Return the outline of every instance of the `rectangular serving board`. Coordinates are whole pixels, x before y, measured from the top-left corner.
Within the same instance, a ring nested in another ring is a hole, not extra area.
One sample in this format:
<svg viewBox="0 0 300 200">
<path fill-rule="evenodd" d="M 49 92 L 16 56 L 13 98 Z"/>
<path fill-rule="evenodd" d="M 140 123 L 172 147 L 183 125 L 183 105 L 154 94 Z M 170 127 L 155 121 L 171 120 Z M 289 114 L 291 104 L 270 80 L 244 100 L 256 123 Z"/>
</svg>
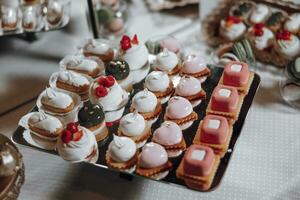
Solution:
<svg viewBox="0 0 300 200">
<path fill-rule="evenodd" d="M 248 94 L 245 96 L 243 104 L 241 108 L 240 114 L 238 119 L 233 126 L 233 134 L 230 142 L 228 151 L 223 158 L 222 158 L 216 174 L 211 187 L 208 191 L 214 190 L 220 183 L 225 173 L 235 146 L 236 142 L 240 135 L 248 112 L 250 108 L 260 83 L 260 77 L 256 74 L 255 74 Z M 211 67 L 212 71 L 212 76 L 208 78 L 206 82 L 202 84 L 202 88 L 206 91 L 207 95 L 207 99 L 202 102 L 199 106 L 194 109 L 198 114 L 198 120 L 188 129 L 183 131 L 183 135 L 185 140 L 187 144 L 187 147 L 191 145 L 197 129 L 198 125 L 205 115 L 205 112 L 211 95 L 214 88 L 216 87 L 223 72 L 223 68 L 218 67 L 214 66 L 215 67 Z M 173 168 L 170 172 L 167 177 L 159 182 L 167 183 L 178 186 L 182 186 L 186 188 L 184 182 L 176 177 L 176 170 L 183 156 L 183 154 L 177 158 L 171 160 L 173 164 Z M 12 139 L 15 143 L 41 151 L 53 154 L 58 155 L 56 151 L 48 151 L 34 146 L 26 142 L 23 136 L 24 128 L 19 126 L 13 134 Z M 104 141 L 98 143 L 99 149 L 99 157 L 97 163 L 93 165 L 110 170 L 107 166 L 105 160 L 105 154 L 109 144 L 112 139 L 112 134 L 110 134 L 109 138 Z M 166 105 L 163 106 L 163 111 L 156 123 L 154 123 L 152 127 L 152 131 L 159 127 L 163 120 L 163 115 L 165 111 Z M 134 85 L 134 89 L 131 95 L 131 97 L 137 92 L 143 89 L 143 81 L 141 83 Z M 118 127 L 110 127 L 110 133 L 115 133 Z M 125 113 L 128 112 L 128 108 L 131 102 L 129 100 Z M 36 111 L 38 107 L 34 107 L 31 111 Z M 140 176 L 134 173 L 133 172 L 132 176 Z"/>
</svg>

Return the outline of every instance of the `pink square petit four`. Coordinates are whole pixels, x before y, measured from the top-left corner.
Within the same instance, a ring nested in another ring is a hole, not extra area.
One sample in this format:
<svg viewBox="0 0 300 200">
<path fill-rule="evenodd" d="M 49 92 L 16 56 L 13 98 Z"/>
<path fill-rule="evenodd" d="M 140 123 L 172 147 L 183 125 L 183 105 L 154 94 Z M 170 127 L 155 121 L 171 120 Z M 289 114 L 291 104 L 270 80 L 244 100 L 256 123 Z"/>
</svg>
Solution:
<svg viewBox="0 0 300 200">
<path fill-rule="evenodd" d="M 211 104 L 210 106 L 212 111 L 223 112 L 233 113 L 237 111 L 239 107 L 238 105 L 239 103 L 239 95 L 237 89 L 233 87 L 224 86 L 222 85 L 218 85 L 214 90 L 212 94 L 211 100 Z"/>
<path fill-rule="evenodd" d="M 242 87 L 248 84 L 250 73 L 247 64 L 242 62 L 232 61 L 233 62 L 229 62 L 225 67 L 223 74 L 223 84 L 228 86 L 241 87 Z"/>
</svg>

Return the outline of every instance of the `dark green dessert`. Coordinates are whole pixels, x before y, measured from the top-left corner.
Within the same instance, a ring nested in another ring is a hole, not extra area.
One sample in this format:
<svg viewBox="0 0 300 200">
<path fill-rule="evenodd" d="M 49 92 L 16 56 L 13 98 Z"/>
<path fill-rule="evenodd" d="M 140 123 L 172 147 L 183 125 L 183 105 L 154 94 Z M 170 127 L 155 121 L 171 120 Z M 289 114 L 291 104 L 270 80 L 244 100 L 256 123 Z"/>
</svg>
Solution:
<svg viewBox="0 0 300 200">
<path fill-rule="evenodd" d="M 130 72 L 129 66 L 127 62 L 122 60 L 114 60 L 109 62 L 105 70 L 106 76 L 111 75 L 118 81 L 124 80 L 125 79 L 129 76 L 129 72 Z"/>
<path fill-rule="evenodd" d="M 96 126 L 100 124 L 105 121 L 104 120 L 105 116 L 103 110 L 101 106 L 97 104 L 93 104 L 90 101 L 86 102 L 83 108 L 81 108 L 78 114 L 78 121 L 80 125 L 86 128 L 90 128 Z"/>
<path fill-rule="evenodd" d="M 266 25 L 269 26 L 275 26 L 280 24 L 284 21 L 285 17 L 283 13 L 279 11 L 275 12 L 274 12 L 266 22 Z"/>
<path fill-rule="evenodd" d="M 253 4 L 252 4 L 248 2 L 243 2 L 245 3 L 240 4 L 237 8 L 233 10 L 232 14 L 235 16 L 239 17 L 247 15 L 251 10 L 253 8 Z"/>
<path fill-rule="evenodd" d="M 297 58 L 287 66 L 287 74 L 291 80 L 292 79 L 295 82 L 300 83 L 300 57 Z"/>
</svg>

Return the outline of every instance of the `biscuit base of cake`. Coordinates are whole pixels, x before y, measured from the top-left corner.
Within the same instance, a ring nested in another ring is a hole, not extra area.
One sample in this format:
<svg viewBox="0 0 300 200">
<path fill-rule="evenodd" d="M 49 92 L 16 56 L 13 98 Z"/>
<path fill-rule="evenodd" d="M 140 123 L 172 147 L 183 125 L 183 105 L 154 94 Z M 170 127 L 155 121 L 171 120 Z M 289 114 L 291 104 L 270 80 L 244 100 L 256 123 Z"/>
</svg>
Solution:
<svg viewBox="0 0 300 200">
<path fill-rule="evenodd" d="M 105 54 L 97 54 L 89 52 L 85 52 L 83 53 L 85 57 L 97 57 L 101 60 L 106 63 L 111 61 L 111 59 L 112 61 L 114 57 L 114 53 L 115 52 L 111 51 Z"/>
<path fill-rule="evenodd" d="M 51 133 L 48 131 L 35 127 L 30 124 L 28 124 L 30 130 L 46 138 L 49 138 L 50 140 L 59 137 L 59 136 L 63 131 L 63 127 L 62 127 L 58 129 L 53 133 Z"/>
<path fill-rule="evenodd" d="M 201 102 L 201 101 L 206 99 L 206 92 L 202 89 L 201 91 L 194 95 L 188 96 L 183 96 L 181 97 L 183 97 L 190 101 L 193 106 L 194 107 L 198 106 Z M 175 93 L 174 95 L 179 96 L 180 96 L 182 95 L 179 95 Z"/>
<path fill-rule="evenodd" d="M 160 179 L 156 178 L 163 173 L 168 172 L 172 169 L 172 164 L 169 160 L 168 162 L 161 166 L 153 168 L 150 168 L 148 169 L 137 166 L 136 171 L 136 173 L 142 176 L 152 178 L 158 180 Z"/>
<path fill-rule="evenodd" d="M 132 173 L 134 170 L 135 169 L 138 158 L 138 153 L 137 151 L 133 158 L 132 157 L 129 161 L 121 163 L 119 162 L 114 161 L 110 156 L 107 150 L 105 157 L 106 161 L 106 162 L 109 168 L 115 169 L 119 171 L 127 172 Z"/>
<path fill-rule="evenodd" d="M 250 72 L 249 74 L 249 78 L 247 84 L 243 85 L 245 86 L 238 87 L 232 86 L 230 87 L 235 87 L 238 91 L 240 94 L 244 94 L 247 95 L 249 91 L 253 81 L 254 77 L 254 72 Z M 222 74 L 222 75 L 219 82 L 220 85 L 226 85 L 223 82 L 223 78 L 224 74 Z"/>
<path fill-rule="evenodd" d="M 166 91 L 162 92 L 158 92 L 150 91 L 152 92 L 156 95 L 155 96 L 159 99 L 162 104 L 166 103 L 172 94 L 173 94 L 174 90 L 174 86 L 172 81 L 170 80 L 168 88 L 167 87 Z"/>
<path fill-rule="evenodd" d="M 54 113 L 63 114 L 67 113 L 71 111 L 72 111 L 75 106 L 74 102 L 73 101 L 70 105 L 65 108 L 58 108 L 50 106 L 51 105 L 43 104 L 43 105 L 47 110 Z"/>
<path fill-rule="evenodd" d="M 197 144 L 205 146 L 207 146 L 213 149 L 214 153 L 222 158 L 226 153 L 228 149 L 230 141 L 232 136 L 233 130 L 232 125 L 229 125 L 228 136 L 227 134 L 226 142 L 223 144 L 215 144 L 205 143 L 200 141 L 201 132 L 201 128 L 203 121 L 201 121 L 199 125 L 195 136 L 193 140 L 193 144 Z"/>
<path fill-rule="evenodd" d="M 162 145 L 165 149 L 167 152 L 169 158 L 176 157 L 180 155 L 181 155 L 182 152 L 186 150 L 186 143 L 184 137 L 182 137 L 182 141 L 181 139 L 180 143 L 172 145 Z M 156 141 L 151 140 L 154 142 Z"/>
<path fill-rule="evenodd" d="M 181 71 L 180 74 L 182 76 L 186 76 L 184 75 L 195 77 L 193 78 L 199 79 L 203 79 L 204 77 L 206 78 L 210 76 L 211 76 L 211 72 L 209 68 L 206 67 L 203 71 L 196 73 L 186 73 Z"/>
<path fill-rule="evenodd" d="M 126 135 L 121 132 L 123 131 L 118 130 L 117 135 L 119 136 L 123 136 L 128 137 L 134 141 L 136 143 L 137 147 L 138 148 L 142 147 L 150 137 L 151 135 L 151 128 L 148 126 L 147 125 L 144 131 L 141 135 L 132 137 L 126 136 Z"/>
<path fill-rule="evenodd" d="M 217 156 L 216 155 L 212 171 L 208 176 L 200 176 L 190 175 L 184 172 L 183 167 L 183 162 L 182 160 L 176 171 L 176 177 L 185 181 L 186 185 L 192 189 L 204 191 L 209 190 L 211 186 L 216 173 L 219 165 L 220 163 L 220 158 Z"/>
<path fill-rule="evenodd" d="M 198 119 L 198 115 L 197 113 L 193 111 L 191 114 L 184 118 L 180 119 L 171 119 L 165 116 L 164 117 L 165 120 L 172 121 L 179 125 L 180 126 L 182 130 L 184 130 L 190 127 L 193 123 L 195 121 Z"/>
<path fill-rule="evenodd" d="M 141 113 L 139 111 L 139 115 L 140 113 L 146 121 L 155 119 L 156 118 L 159 116 L 162 110 L 162 107 L 160 102 L 158 100 L 158 102 L 154 111 L 153 112 Z M 134 108 L 132 106 L 130 109 L 130 112 L 134 112 Z"/>
</svg>

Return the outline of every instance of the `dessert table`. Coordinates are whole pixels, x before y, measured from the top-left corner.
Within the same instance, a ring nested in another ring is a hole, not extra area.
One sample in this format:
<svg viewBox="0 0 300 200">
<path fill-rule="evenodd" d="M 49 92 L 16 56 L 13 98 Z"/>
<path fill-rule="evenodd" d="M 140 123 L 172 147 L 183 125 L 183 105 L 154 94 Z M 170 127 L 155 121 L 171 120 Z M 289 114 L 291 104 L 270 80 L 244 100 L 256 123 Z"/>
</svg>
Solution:
<svg viewBox="0 0 300 200">
<path fill-rule="evenodd" d="M 300 175 L 300 144 L 300 134 L 299 111 L 292 110 L 280 99 L 278 83 L 283 73 L 281 69 L 270 66 L 259 64 L 257 70 L 262 79 L 261 85 L 247 118 L 241 135 L 237 143 L 227 171 L 220 186 L 214 191 L 205 193 L 188 190 L 174 186 L 138 178 L 131 180 L 121 179 L 117 173 L 108 172 L 86 164 L 71 164 L 64 161 L 60 157 L 36 151 L 22 146 L 18 146 L 24 157 L 26 177 L 25 183 L 21 190 L 19 199 L 134 199 L 258 199 L 299 199 Z M 29 100 L 45 88 L 50 74 L 58 69 L 58 62 L 64 55 L 73 53 L 81 40 L 92 36 L 86 21 L 84 6 L 87 3 L 83 0 L 72 2 L 72 17 L 70 25 L 65 30 L 38 35 L 40 40 L 30 43 L 14 38 L 0 39 L 1 44 L 0 51 L 0 85 L 0 109 L 1 113 L 17 104 L 27 101 L 29 102 L 15 110 L 4 115 L 0 115 L 0 133 L 10 136 L 17 126 L 19 118 L 31 109 L 35 102 Z M 207 47 L 198 45 L 195 33 L 198 29 L 197 24 L 191 20 L 196 18 L 197 6 L 191 6 L 174 11 L 162 12 L 150 12 L 143 1 L 134 0 L 130 9 L 133 11 L 129 17 L 129 31 L 140 35 L 142 42 L 153 35 L 168 34 L 173 33 L 186 47 L 188 52 L 199 52 L 206 53 Z M 206 59 L 210 59 L 208 54 Z"/>
</svg>

